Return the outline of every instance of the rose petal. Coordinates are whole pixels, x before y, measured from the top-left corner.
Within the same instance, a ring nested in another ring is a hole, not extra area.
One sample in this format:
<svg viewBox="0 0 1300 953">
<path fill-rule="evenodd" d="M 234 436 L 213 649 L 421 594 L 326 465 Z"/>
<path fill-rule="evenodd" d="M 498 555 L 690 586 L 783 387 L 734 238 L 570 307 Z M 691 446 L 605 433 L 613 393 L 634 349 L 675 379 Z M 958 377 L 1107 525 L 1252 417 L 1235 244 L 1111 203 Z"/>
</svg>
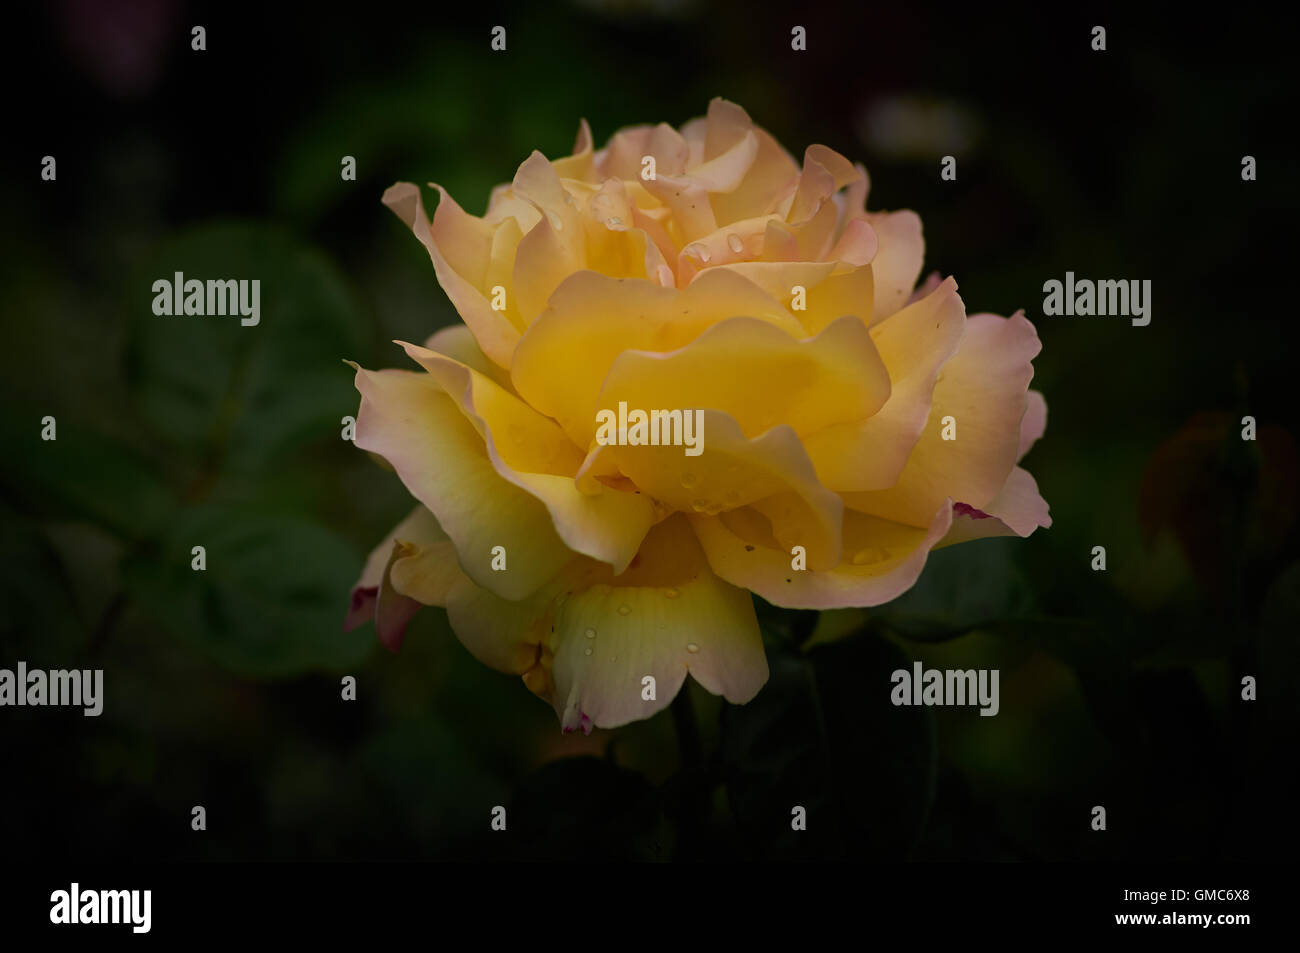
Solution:
<svg viewBox="0 0 1300 953">
<path fill-rule="evenodd" d="M 894 487 L 877 491 L 845 494 L 845 502 L 850 508 L 918 525 L 926 525 L 935 509 L 947 496 L 983 510 L 1001 489 L 1016 462 L 1020 444 L 1020 428 L 1027 404 L 1026 391 L 1033 372 L 1031 361 L 1041 347 L 1034 326 L 1019 313 L 1007 319 L 991 314 L 971 315 L 956 354 L 945 366 L 935 387 L 929 419 Z M 943 420 L 947 415 L 955 418 L 956 440 L 942 440 Z"/>
<path fill-rule="evenodd" d="M 733 318 L 714 325 L 684 347 L 671 352 L 625 351 L 611 364 L 597 406 L 616 415 L 621 401 L 632 409 L 676 409 L 688 413 L 694 408 L 722 410 L 738 422 L 745 435 L 752 437 L 782 422 L 803 435 L 846 420 L 857 420 L 874 414 L 890 395 L 889 375 L 863 322 L 849 315 L 828 325 L 818 336 L 800 341 L 774 325 L 748 317 Z M 780 386 L 755 387 L 760 380 Z"/>
<path fill-rule="evenodd" d="M 965 323 L 964 309 L 954 280 L 949 279 L 930 296 L 873 325 L 871 335 L 889 374 L 892 390 L 889 398 L 878 413 L 857 423 L 835 425 L 805 437 L 804 444 L 823 484 L 837 491 L 862 491 L 891 487 L 897 482 L 929 417 L 936 378 L 944 364 L 957 349 Z M 938 506 L 937 501 L 925 516 L 924 526 Z"/>
<path fill-rule="evenodd" d="M 773 537 L 768 521 L 748 509 L 715 516 L 691 516 L 692 524 L 714 570 L 724 580 L 752 591 L 774 605 L 795 608 L 824 609 L 873 606 L 890 601 L 910 588 L 920 575 L 930 551 L 945 536 L 952 522 L 952 506 L 945 500 L 926 528 L 918 528 L 845 510 L 843 528 L 843 559 L 829 569 L 817 570 L 809 560 L 807 569 L 795 569 L 790 545 Z"/>
<path fill-rule="evenodd" d="M 472 281 L 462 276 L 450 265 L 432 236 L 418 188 L 410 183 L 397 183 L 384 193 L 383 201 L 413 232 L 429 252 L 440 284 L 473 334 L 484 354 L 502 367 L 509 367 L 512 354 L 521 332 L 511 322 L 506 314 L 492 310 L 488 300 Z"/>
</svg>

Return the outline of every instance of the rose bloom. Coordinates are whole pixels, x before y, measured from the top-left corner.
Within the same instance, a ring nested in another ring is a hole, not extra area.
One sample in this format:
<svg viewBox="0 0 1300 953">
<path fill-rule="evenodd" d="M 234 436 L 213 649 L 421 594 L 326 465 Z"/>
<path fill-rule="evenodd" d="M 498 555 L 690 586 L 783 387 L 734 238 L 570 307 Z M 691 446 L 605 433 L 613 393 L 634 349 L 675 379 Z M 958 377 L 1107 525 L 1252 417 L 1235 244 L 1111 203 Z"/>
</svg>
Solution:
<svg viewBox="0 0 1300 953">
<path fill-rule="evenodd" d="M 934 277 L 917 290 L 924 250 L 920 220 L 912 211 L 867 212 L 867 172 L 825 146 L 809 146 L 801 165 L 737 105 L 716 98 L 703 119 L 621 130 L 599 151 L 584 121 L 572 155 L 552 161 L 533 151 L 480 217 L 467 214 L 443 189 L 431 222 L 416 185 L 394 184 L 383 199 L 427 248 L 439 281 L 463 320 L 420 345 L 398 342 L 419 370 L 356 371 L 361 400 L 354 442 L 387 461 L 419 505 L 371 554 L 352 596 L 348 627 L 374 617 L 382 643 L 395 651 L 411 616 L 422 605 L 445 607 L 458 639 L 483 663 L 514 674 L 555 708 L 564 730 L 613 727 L 654 714 L 673 699 L 689 673 L 710 692 L 743 704 L 761 689 L 769 673 L 751 592 L 778 606 L 812 609 L 875 606 L 912 587 L 933 548 L 980 537 L 1029 534 L 1051 522 L 1034 480 L 1017 462 L 1044 431 L 1047 405 L 1028 385 L 1040 341 L 1024 316 L 967 315 L 954 280 Z M 630 408 L 702 410 L 702 454 L 691 456 L 680 446 L 597 442 L 599 412 Z"/>
</svg>

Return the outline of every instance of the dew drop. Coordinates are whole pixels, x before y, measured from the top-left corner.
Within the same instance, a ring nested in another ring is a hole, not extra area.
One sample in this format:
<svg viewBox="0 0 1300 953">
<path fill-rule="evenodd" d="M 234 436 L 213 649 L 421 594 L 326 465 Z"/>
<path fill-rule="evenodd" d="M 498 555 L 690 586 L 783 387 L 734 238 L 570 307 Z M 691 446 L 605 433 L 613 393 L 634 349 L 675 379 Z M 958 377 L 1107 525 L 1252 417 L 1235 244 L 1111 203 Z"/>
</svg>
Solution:
<svg viewBox="0 0 1300 953">
<path fill-rule="evenodd" d="M 680 480 L 681 484 L 684 488 L 690 489 L 697 485 L 699 479 L 697 475 L 688 471 L 682 473 Z"/>
<path fill-rule="evenodd" d="M 571 193 L 566 192 L 565 193 L 565 200 L 567 204 L 571 206 L 575 206 L 576 204 L 575 200 Z"/>
<path fill-rule="evenodd" d="M 710 259 L 710 254 L 705 246 L 699 243 L 693 243 L 686 247 L 686 253 L 698 259 L 701 263 L 707 263 Z"/>
<path fill-rule="evenodd" d="M 596 636 L 596 630 L 593 628 L 587 628 L 585 632 L 585 637 L 588 639 L 594 639 Z"/>
<path fill-rule="evenodd" d="M 619 606 L 618 610 L 618 614 L 625 616 L 629 615 L 632 610 L 630 606 L 625 604 Z"/>
<path fill-rule="evenodd" d="M 617 228 L 622 226 L 623 222 L 621 218 L 617 216 L 610 216 L 605 223 L 609 228 Z"/>
<path fill-rule="evenodd" d="M 739 236 L 733 234 L 728 236 L 727 243 L 732 252 L 738 254 L 743 250 L 743 243 Z"/>
<path fill-rule="evenodd" d="M 697 643 L 691 642 L 686 644 L 686 648 L 688 652 L 694 654 L 699 652 L 700 648 Z"/>
<path fill-rule="evenodd" d="M 593 655 L 593 649 L 589 646 L 584 650 L 584 654 L 587 656 Z"/>
<path fill-rule="evenodd" d="M 670 587 L 664 589 L 662 592 L 665 597 L 669 599 L 673 599 L 678 598 L 679 592 L 676 588 Z"/>
<path fill-rule="evenodd" d="M 701 498 L 692 501 L 692 508 L 697 512 L 704 512 L 709 509 L 711 505 L 709 501 Z"/>
</svg>

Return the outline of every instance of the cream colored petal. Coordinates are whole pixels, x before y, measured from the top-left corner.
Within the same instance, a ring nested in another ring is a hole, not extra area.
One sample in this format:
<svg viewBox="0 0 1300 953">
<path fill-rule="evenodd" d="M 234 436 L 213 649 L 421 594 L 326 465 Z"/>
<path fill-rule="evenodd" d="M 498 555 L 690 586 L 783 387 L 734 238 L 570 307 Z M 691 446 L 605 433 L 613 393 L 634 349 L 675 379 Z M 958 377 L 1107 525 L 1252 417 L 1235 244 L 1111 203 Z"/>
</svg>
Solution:
<svg viewBox="0 0 1300 953">
<path fill-rule="evenodd" d="M 1019 313 L 1007 319 L 987 313 L 969 317 L 958 351 L 945 366 L 935 387 L 928 421 L 897 482 L 886 490 L 845 494 L 846 506 L 915 525 L 925 525 L 937 505 L 948 497 L 981 510 L 998 494 L 1015 464 L 1019 452 L 1021 423 L 1027 405 L 1026 391 L 1033 372 L 1031 361 L 1041 348 L 1034 326 Z M 942 439 L 947 416 L 955 422 L 956 439 Z"/>
<path fill-rule="evenodd" d="M 713 569 L 724 580 L 748 589 L 776 605 L 793 608 L 824 609 L 874 606 L 890 601 L 909 589 L 920 575 L 931 549 L 944 537 L 952 522 L 952 507 L 946 500 L 924 529 L 845 511 L 843 530 L 843 560 L 827 570 L 798 569 L 790 547 L 774 538 L 767 518 L 748 509 L 715 516 L 694 515 L 690 518 Z"/>
<path fill-rule="evenodd" d="M 383 201 L 413 232 L 429 251 L 439 282 L 485 354 L 496 363 L 509 368 L 512 353 L 521 334 L 505 314 L 493 311 L 488 300 L 470 280 L 460 275 L 445 258 L 433 238 L 417 187 L 409 183 L 397 183 L 385 192 Z"/>
<path fill-rule="evenodd" d="M 428 349 L 447 356 L 487 376 L 500 386 L 513 393 L 513 386 L 510 381 L 508 371 L 487 359 L 466 326 L 458 324 L 439 329 L 425 341 L 424 346 Z"/>
<path fill-rule="evenodd" d="M 552 700 L 565 731 L 611 728 L 649 717 L 667 706 L 681 689 L 688 672 L 709 691 L 739 705 L 753 698 L 769 676 L 763 645 L 749 593 L 720 581 L 709 569 L 690 528 L 681 516 L 660 523 L 647 538 L 635 567 L 623 575 L 575 592 L 557 606 L 553 632 L 547 639 L 551 647 Z"/>
<path fill-rule="evenodd" d="M 498 475 L 534 496 L 547 506 L 556 531 L 570 550 L 608 563 L 618 572 L 627 566 L 654 520 L 653 505 L 643 496 L 597 485 L 582 493 L 573 479 L 584 457 L 556 424 L 481 374 L 444 356 L 412 344 L 402 344 L 410 357 L 422 365 L 459 407 L 484 440 L 487 455 Z"/>
<path fill-rule="evenodd" d="M 931 295 L 872 326 L 871 335 L 889 373 L 892 395 L 878 413 L 858 423 L 832 426 L 806 437 L 804 444 L 823 484 L 837 491 L 863 491 L 891 487 L 897 482 L 930 416 L 932 397 L 940 370 L 958 348 L 965 324 L 964 307 L 951 277 Z M 924 517 L 927 524 L 938 503 Z"/>
<path fill-rule="evenodd" d="M 925 248 L 920 218 L 912 211 L 867 213 L 866 218 L 878 237 L 878 249 L 872 263 L 875 280 L 875 320 L 880 321 L 904 307 L 916 284 L 922 268 Z"/>
<path fill-rule="evenodd" d="M 506 480 L 494 468 L 481 435 L 432 377 L 425 372 L 389 371 L 371 372 L 357 367 L 356 385 L 362 396 L 356 431 L 355 445 L 382 456 L 393 467 L 410 493 L 433 513 L 441 527 L 454 542 L 463 568 L 474 581 L 507 598 L 520 598 L 534 591 L 573 556 L 556 532 L 547 508 L 534 496 Z M 511 570 L 497 573 L 490 568 L 495 546 L 505 546 Z"/>
</svg>

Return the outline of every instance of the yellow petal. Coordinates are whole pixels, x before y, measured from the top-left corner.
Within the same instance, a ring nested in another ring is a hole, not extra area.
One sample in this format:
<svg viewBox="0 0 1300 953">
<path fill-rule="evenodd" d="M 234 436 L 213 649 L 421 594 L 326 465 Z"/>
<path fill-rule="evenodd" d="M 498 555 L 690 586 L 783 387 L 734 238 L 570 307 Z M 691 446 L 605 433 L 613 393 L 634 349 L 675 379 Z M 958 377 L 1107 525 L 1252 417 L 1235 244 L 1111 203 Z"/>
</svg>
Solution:
<svg viewBox="0 0 1300 953">
<path fill-rule="evenodd" d="M 702 410 L 702 454 L 687 457 L 682 446 L 601 445 L 593 449 L 579 479 L 611 460 L 642 492 L 676 511 L 715 513 L 750 505 L 762 510 L 770 520 L 773 533 L 783 546 L 804 545 L 810 566 L 829 568 L 840 561 L 841 498 L 820 485 L 797 436 L 788 426 L 779 425 L 752 439 L 746 437 L 734 419 L 718 410 Z"/>
<path fill-rule="evenodd" d="M 555 160 L 553 165 L 560 178 L 569 178 L 584 181 L 594 181 L 593 142 L 592 133 L 585 117 L 580 122 L 579 129 L 571 156 Z"/>
<path fill-rule="evenodd" d="M 799 323 L 777 302 L 740 276 L 718 269 L 705 272 L 687 288 L 680 291 L 642 280 L 608 278 L 589 271 L 571 275 L 552 295 L 548 307 L 530 327 L 515 355 L 511 374 L 516 389 L 531 406 L 557 421 L 578 447 L 589 447 L 595 432 L 597 401 L 604 378 L 616 356 L 629 349 L 670 351 L 684 346 L 713 324 L 739 314 L 771 322 L 795 336 L 802 335 Z"/>
<path fill-rule="evenodd" d="M 889 377 L 863 321 L 849 315 L 832 323 L 814 338 L 799 341 L 772 324 L 746 317 L 733 318 L 714 325 L 685 347 L 667 353 L 633 350 L 623 352 L 611 365 L 597 405 L 617 415 L 620 401 L 629 408 L 683 410 L 711 408 L 725 412 L 737 421 L 745 435 L 751 438 L 781 422 L 802 435 L 848 419 L 855 421 L 874 414 L 889 396 Z M 756 382 L 768 382 L 771 386 L 756 386 Z"/>
<path fill-rule="evenodd" d="M 551 698 L 564 730 L 610 728 L 649 717 L 668 705 L 682 686 L 688 672 L 709 691 L 739 705 L 751 700 L 768 678 L 768 669 L 750 593 L 722 582 L 709 569 L 689 526 L 681 516 L 660 523 L 647 538 L 633 570 L 572 594 L 555 611 L 554 632 L 547 637 L 551 650 Z"/>
<path fill-rule="evenodd" d="M 521 333 L 504 313 L 493 311 L 488 300 L 472 282 L 458 273 L 447 260 L 433 238 L 417 187 L 409 183 L 397 183 L 385 192 L 383 201 L 413 232 L 429 252 L 440 284 L 473 334 L 484 354 L 502 367 L 509 367 L 512 353 Z"/>
<path fill-rule="evenodd" d="M 410 493 L 433 513 L 441 527 L 454 542 L 464 571 L 476 582 L 505 597 L 518 599 L 534 591 L 573 556 L 556 532 L 547 508 L 537 498 L 501 477 L 488 457 L 484 440 L 453 401 L 428 373 L 391 370 L 372 372 L 357 367 L 356 385 L 362 396 L 356 431 L 355 445 L 382 456 L 393 467 Z M 490 568 L 494 546 L 506 547 L 510 572 L 495 572 Z"/>
<path fill-rule="evenodd" d="M 548 509 L 557 533 L 570 550 L 606 562 L 619 572 L 628 565 L 654 519 L 653 504 L 643 496 L 598 485 L 583 493 L 573 479 L 584 457 L 556 424 L 483 375 L 451 359 L 413 344 L 402 344 L 410 357 L 422 365 L 458 406 L 483 439 L 488 458 L 499 476 L 539 499 Z"/>
<path fill-rule="evenodd" d="M 951 505 L 945 501 L 926 528 L 922 529 L 845 510 L 843 530 L 843 560 L 827 570 L 796 569 L 790 547 L 774 538 L 767 520 L 747 509 L 715 516 L 691 516 L 692 523 L 715 573 L 729 582 L 751 590 L 773 604 L 793 608 L 823 609 L 874 606 L 890 601 L 910 588 L 919 576 L 931 549 L 944 537 L 952 521 Z"/>
<path fill-rule="evenodd" d="M 836 491 L 862 491 L 892 487 L 898 479 L 928 419 L 937 375 L 958 346 L 965 322 L 964 308 L 951 277 L 930 295 L 871 327 L 871 334 L 891 379 L 891 395 L 878 413 L 858 423 L 834 425 L 805 438 L 805 446 L 823 484 Z M 924 515 L 924 526 L 938 505 L 937 501 Z"/>
</svg>

